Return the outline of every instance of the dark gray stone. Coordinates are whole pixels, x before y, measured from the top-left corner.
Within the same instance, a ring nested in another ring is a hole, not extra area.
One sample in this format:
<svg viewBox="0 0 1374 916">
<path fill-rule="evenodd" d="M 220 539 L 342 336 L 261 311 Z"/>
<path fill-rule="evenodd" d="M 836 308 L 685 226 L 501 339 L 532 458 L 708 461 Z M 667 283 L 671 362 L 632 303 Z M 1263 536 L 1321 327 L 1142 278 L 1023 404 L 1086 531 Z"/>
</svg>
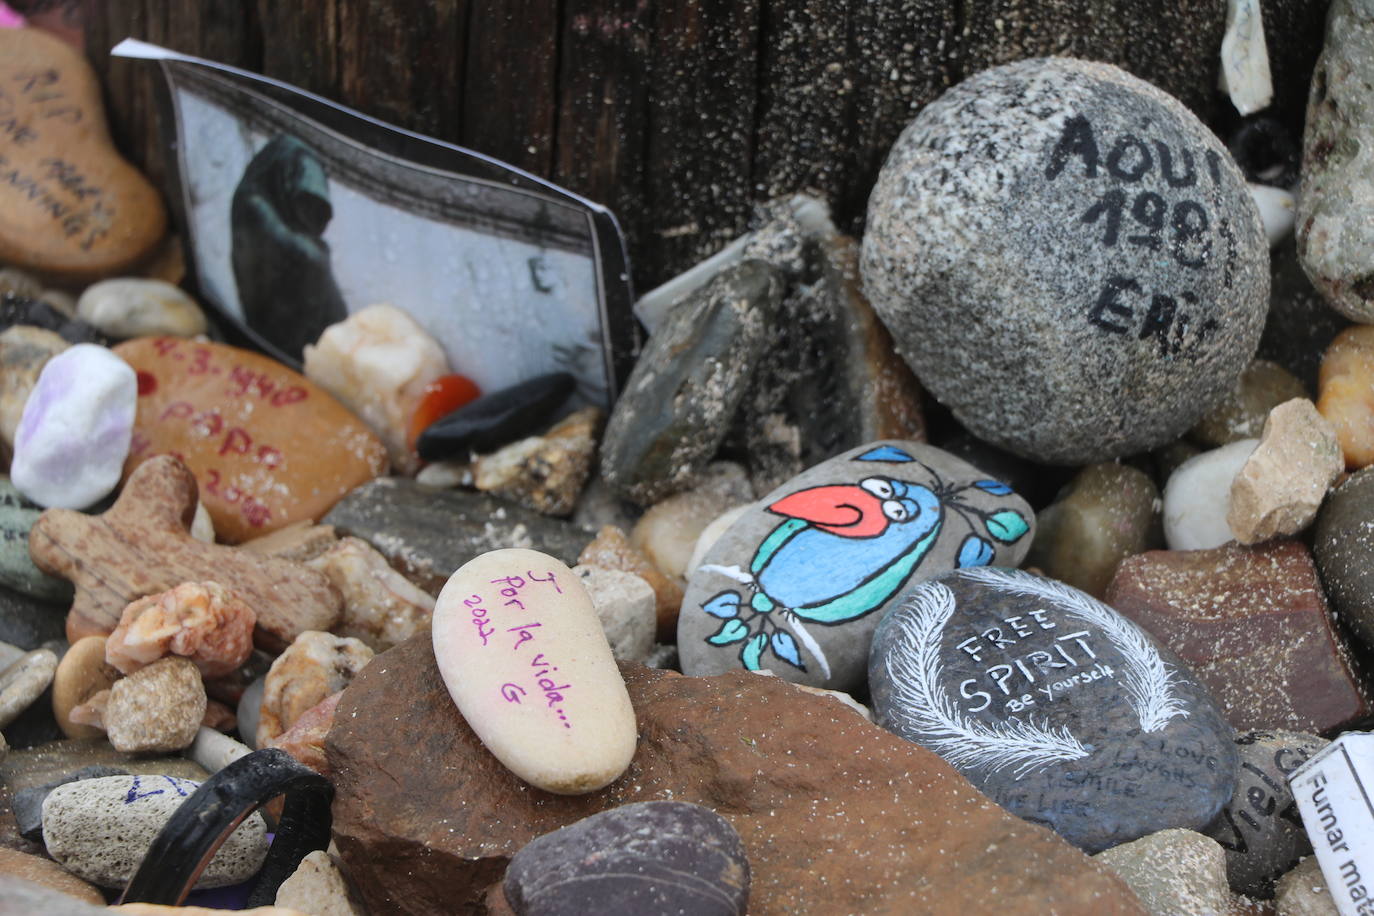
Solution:
<svg viewBox="0 0 1374 916">
<path fill-rule="evenodd" d="M 1338 616 L 1365 646 L 1374 648 L 1374 564 L 1370 559 L 1374 554 L 1374 466 L 1357 472 L 1329 493 L 1320 510 L 1313 528 L 1313 553 L 1327 595 Z"/>
<path fill-rule="evenodd" d="M 505 897 L 518 916 L 581 916 L 588 913 L 621 914 L 692 914 L 696 916 L 739 916 L 746 911 L 751 873 L 740 837 L 729 823 L 709 808 L 685 802 L 653 801 L 629 804 L 591 816 L 531 841 L 512 858 L 504 879 Z"/>
<path fill-rule="evenodd" d="M 593 534 L 569 523 L 490 495 L 461 490 L 438 490 L 420 485 L 409 477 L 376 478 L 346 495 L 320 522 L 336 526 L 339 536 L 354 535 L 372 544 L 390 563 L 424 590 L 437 595 L 453 571 L 474 557 L 491 550 L 508 547 L 524 547 L 550 554 L 571 567 Z"/>
<path fill-rule="evenodd" d="M 852 693 L 864 684 L 873 632 L 887 610 L 897 604 L 907 583 L 937 576 L 958 567 L 994 563 L 1015 566 L 1024 557 L 1033 538 L 1034 516 L 1028 505 L 1004 484 L 990 479 L 981 471 L 929 445 L 893 440 L 870 442 L 817 465 L 765 496 L 724 532 L 691 575 L 676 629 L 683 672 L 702 677 L 742 668 L 770 670 L 785 680 Z"/>
<path fill-rule="evenodd" d="M 70 343 L 90 343 L 109 345 L 109 340 L 98 332 L 95 328 L 81 320 L 71 317 L 43 301 L 13 294 L 4 294 L 0 299 L 0 330 L 19 324 L 31 325 L 55 332 Z"/>
<path fill-rule="evenodd" d="M 541 430 L 554 411 L 568 399 L 575 387 L 575 378 L 565 371 L 540 376 L 480 397 L 461 408 L 441 418 L 422 431 L 417 441 L 417 450 L 421 458 L 430 461 L 450 459 L 467 460 L 471 452 L 487 452 Z"/>
<path fill-rule="evenodd" d="M 621 496 L 645 506 L 691 486 L 722 443 L 765 349 L 785 287 L 781 273 L 764 261 L 747 260 L 725 270 L 674 307 L 646 344 L 609 419 L 600 451 L 602 478 Z"/>
<path fill-rule="evenodd" d="M 1272 252 L 1271 291 L 1269 309 L 1257 356 L 1278 363 L 1301 380 L 1310 398 L 1318 391 L 1318 373 L 1323 354 L 1335 336 L 1352 322 L 1326 304 L 1321 294 L 1313 288 L 1299 262 L 1294 240 L 1291 236 Z"/>
<path fill-rule="evenodd" d="M 1166 443 L 1186 430 L 1233 382 L 1252 356 L 1263 325 L 1269 288 L 1268 248 L 1259 215 L 1238 169 L 1219 140 L 1174 98 L 1110 65 L 1065 59 L 1040 59 L 1012 64 L 973 76 L 922 110 L 893 147 L 870 199 L 862 265 L 869 298 L 924 386 L 976 436 L 1046 463 L 1082 464 L 1130 454 Z"/>
<path fill-rule="evenodd" d="M 65 620 L 68 608 L 64 605 L 40 600 L 0 585 L 0 640 L 26 650 L 36 649 L 47 641 L 65 639 Z"/>
<path fill-rule="evenodd" d="M 1157 645 L 1144 631 L 1102 603 L 1064 584 L 1013 569 L 965 569 L 915 586 L 878 627 L 871 656 L 870 683 L 875 719 L 880 725 L 943 756 L 979 788 L 1016 815 L 1049 827 L 1090 854 L 1173 826 L 1198 830 L 1211 822 L 1235 790 L 1237 759 L 1234 735 L 1217 706 L 1177 657 Z"/>
<path fill-rule="evenodd" d="M 8 476 L 0 476 L 0 584 L 41 600 L 59 603 L 70 603 L 74 593 L 71 584 L 65 580 L 47 575 L 38 569 L 30 557 L 28 540 L 29 531 L 44 509 L 26 499 L 13 485 Z"/>
<path fill-rule="evenodd" d="M 1261 898 L 1273 897 L 1275 882 L 1297 864 L 1298 859 L 1313 852 L 1287 781 L 1292 772 L 1329 742 L 1317 736 L 1292 732 L 1250 732 L 1237 739 L 1240 763 L 1236 791 L 1215 821 L 1203 832 L 1219 842 L 1226 851 L 1228 881 L 1235 892 Z"/>
<path fill-rule="evenodd" d="M 20 789 L 14 792 L 11 803 L 20 835 L 29 840 L 37 842 L 42 840 L 42 804 L 49 792 L 61 785 L 86 779 L 117 775 L 129 775 L 125 770 L 101 764 L 87 766 L 44 784 Z"/>
</svg>

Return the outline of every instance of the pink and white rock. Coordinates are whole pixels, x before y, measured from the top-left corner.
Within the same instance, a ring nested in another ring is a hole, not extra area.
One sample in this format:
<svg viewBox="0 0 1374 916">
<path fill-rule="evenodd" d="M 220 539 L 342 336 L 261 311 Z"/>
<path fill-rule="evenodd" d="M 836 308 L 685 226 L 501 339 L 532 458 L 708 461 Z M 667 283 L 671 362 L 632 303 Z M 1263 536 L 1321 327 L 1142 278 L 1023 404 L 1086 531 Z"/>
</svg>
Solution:
<svg viewBox="0 0 1374 916">
<path fill-rule="evenodd" d="M 228 675 L 245 663 L 252 651 L 256 613 L 232 592 L 217 582 L 185 582 L 165 592 L 138 599 L 126 607 L 118 624 L 106 641 L 106 661 L 125 674 L 130 674 L 168 655 L 188 657 L 207 679 Z"/>
<path fill-rule="evenodd" d="M 588 593 L 571 569 L 549 555 L 522 548 L 508 548 L 485 553 L 456 570 L 439 595 L 432 628 L 433 651 L 442 679 L 460 712 L 487 749 L 521 780 L 548 792 L 567 795 L 592 793 L 623 775 L 636 749 L 635 712 Z"/>
<path fill-rule="evenodd" d="M 1227 516 L 1228 526 L 1240 543 L 1253 544 L 1275 536 L 1297 534 L 1314 520 L 1326 493 L 1344 469 L 1344 457 L 1334 428 L 1307 398 L 1296 398 L 1274 407 L 1265 423 L 1259 444 L 1234 479 L 1230 491 L 1230 506 Z"/>
<path fill-rule="evenodd" d="M 69 871 L 101 887 L 114 888 L 125 884 L 141 862 L 153 840 L 181 803 L 200 786 L 195 781 L 164 775 L 130 775 L 87 779 L 57 787 L 43 800 L 43 837 L 49 854 Z M 237 884 L 252 876 L 261 866 L 267 853 L 266 825 L 261 813 L 254 813 L 231 834 L 206 867 L 195 887 L 211 888 Z"/>
<path fill-rule="evenodd" d="M 408 425 L 429 383 L 451 372 L 447 358 L 436 340 L 407 313 L 389 304 L 371 305 L 326 329 L 316 344 L 304 348 L 304 372 L 307 378 L 324 388 L 357 414 L 385 444 L 393 467 L 399 473 L 412 474 L 419 468 L 419 457 L 408 447 Z"/>
<path fill-rule="evenodd" d="M 305 631 L 273 663 L 266 677 L 256 731 L 255 745 L 260 748 L 292 727 L 303 714 L 329 696 L 343 689 L 373 658 L 374 651 L 360 640 L 318 631 Z"/>
<path fill-rule="evenodd" d="M 344 693 L 340 690 L 304 712 L 285 732 L 270 740 L 263 746 L 283 749 L 299 762 L 322 774 L 328 775 L 329 769 L 324 749 L 325 738 L 333 723 L 337 704 Z"/>
<path fill-rule="evenodd" d="M 199 672 L 191 660 L 168 656 L 116 682 L 110 687 L 108 704 L 104 710 L 103 721 L 110 743 L 119 751 L 127 753 L 149 753 L 181 750 L 193 743 L 205 713 L 207 698 Z"/>
<path fill-rule="evenodd" d="M 342 620 L 333 630 L 339 635 L 359 639 L 379 653 L 400 643 L 429 626 L 435 599 L 396 571 L 381 554 L 365 541 L 355 537 L 346 537 L 304 564 L 324 573 L 343 598 L 344 607 Z"/>
<path fill-rule="evenodd" d="M 642 579 L 630 572 L 579 565 L 572 570 L 589 594 L 614 657 L 619 660 L 643 662 L 652 650 L 657 624 L 654 590 Z"/>
<path fill-rule="evenodd" d="M 86 288 L 76 303 L 77 316 L 109 337 L 120 339 L 147 336 L 171 336 L 187 338 L 205 333 L 207 328 L 205 315 L 195 301 L 178 287 L 162 280 L 133 277 L 126 277 L 102 281 Z"/>
<path fill-rule="evenodd" d="M 15 438 L 11 477 L 16 488 L 33 502 L 43 506 L 83 510 L 111 492 L 118 483 L 130 444 L 136 411 L 137 381 L 132 368 L 108 349 L 92 344 L 79 344 L 48 360 L 24 408 Z"/>
<path fill-rule="evenodd" d="M 1163 492 L 1163 520 L 1165 539 L 1170 550 L 1210 549 L 1231 541 L 1234 537 L 1227 521 L 1232 481 L 1258 445 L 1256 439 L 1242 439 L 1203 453 L 1187 460 L 1170 475 Z"/>
</svg>

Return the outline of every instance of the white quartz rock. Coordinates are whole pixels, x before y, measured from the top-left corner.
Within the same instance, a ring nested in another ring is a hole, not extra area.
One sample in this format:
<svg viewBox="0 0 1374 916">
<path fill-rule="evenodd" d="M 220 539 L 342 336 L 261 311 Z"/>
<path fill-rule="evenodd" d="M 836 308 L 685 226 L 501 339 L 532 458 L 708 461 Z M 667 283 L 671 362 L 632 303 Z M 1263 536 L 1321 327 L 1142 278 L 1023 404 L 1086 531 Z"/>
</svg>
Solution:
<svg viewBox="0 0 1374 916">
<path fill-rule="evenodd" d="M 1232 482 L 1260 441 L 1252 438 L 1239 440 L 1193 457 L 1176 469 L 1167 482 L 1163 496 L 1163 514 L 1165 538 L 1170 550 L 1211 549 L 1231 541 L 1234 537 L 1228 522 Z"/>
<path fill-rule="evenodd" d="M 53 357 L 46 364 L 24 407 L 15 438 L 11 479 L 16 488 L 31 501 L 45 507 L 84 509 L 110 493 L 117 485 L 129 449 L 136 411 L 137 383 L 135 372 L 126 362 L 105 347 L 80 343 Z"/>
<path fill-rule="evenodd" d="M 1259 210 L 1269 244 L 1272 249 L 1286 239 L 1293 229 L 1295 217 L 1296 201 L 1293 194 L 1281 188 L 1251 183 L 1247 186 Z"/>
<path fill-rule="evenodd" d="M 109 336 L 119 338 L 166 335 L 186 338 L 205 333 L 207 325 L 204 313 L 194 300 L 173 284 L 161 280 L 129 277 L 106 280 L 92 285 L 82 293 L 76 304 L 77 316 Z"/>
</svg>

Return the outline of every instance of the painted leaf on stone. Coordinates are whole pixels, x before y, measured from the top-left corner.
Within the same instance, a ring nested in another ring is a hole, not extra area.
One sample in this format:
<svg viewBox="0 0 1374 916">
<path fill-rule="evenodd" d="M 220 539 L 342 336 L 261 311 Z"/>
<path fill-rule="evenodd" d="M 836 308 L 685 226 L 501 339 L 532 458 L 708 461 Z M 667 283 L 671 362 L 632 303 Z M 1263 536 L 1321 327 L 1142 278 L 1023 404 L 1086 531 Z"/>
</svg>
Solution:
<svg viewBox="0 0 1374 916">
<path fill-rule="evenodd" d="M 993 495 L 1008 495 L 1013 492 L 1011 487 L 999 481 L 991 480 L 984 480 L 974 482 L 973 486 Z"/>
<path fill-rule="evenodd" d="M 705 612 L 718 618 L 724 619 L 735 618 L 738 614 L 740 603 L 740 596 L 738 592 L 732 591 L 724 591 L 711 598 L 701 606 Z"/>
<path fill-rule="evenodd" d="M 740 658 L 747 669 L 756 671 L 760 669 L 760 658 L 769 641 L 767 634 L 759 633 L 753 636 L 741 651 Z"/>
<path fill-rule="evenodd" d="M 715 645 L 723 646 L 738 642 L 749 635 L 749 628 L 741 621 L 737 619 L 730 619 L 725 622 L 719 631 L 706 640 Z"/>
<path fill-rule="evenodd" d="M 801 670 L 806 670 L 799 657 L 799 651 L 795 640 L 791 634 L 779 631 L 771 635 L 771 644 L 773 652 L 776 656 Z"/>
<path fill-rule="evenodd" d="M 986 526 L 989 533 L 996 539 L 1005 543 L 1014 543 L 1029 530 L 1029 525 L 1021 515 L 1013 510 L 1008 509 L 996 513 L 986 520 Z"/>
<path fill-rule="evenodd" d="M 959 550 L 956 563 L 957 568 L 962 568 L 988 565 L 992 561 L 994 554 L 994 547 L 983 538 L 970 534 L 964 540 Z"/>
</svg>

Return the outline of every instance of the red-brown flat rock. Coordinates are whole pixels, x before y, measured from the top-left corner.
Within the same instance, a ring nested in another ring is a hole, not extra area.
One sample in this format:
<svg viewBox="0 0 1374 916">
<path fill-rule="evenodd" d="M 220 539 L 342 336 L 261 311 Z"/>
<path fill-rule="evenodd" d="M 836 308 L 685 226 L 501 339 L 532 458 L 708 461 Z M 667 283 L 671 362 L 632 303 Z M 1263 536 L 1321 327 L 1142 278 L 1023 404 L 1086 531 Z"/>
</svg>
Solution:
<svg viewBox="0 0 1374 916">
<path fill-rule="evenodd" d="M 345 690 L 325 745 L 335 784 L 334 832 L 344 867 L 370 911 L 391 913 L 484 912 L 483 897 L 525 842 L 586 816 L 632 802 L 668 799 L 704 804 L 726 818 L 742 838 L 752 870 L 749 914 L 913 914 L 1137 914 L 1145 912 L 1122 882 L 1048 830 L 1019 820 L 991 802 L 936 755 L 878 728 L 835 700 L 807 695 L 784 682 L 740 672 L 695 679 L 629 664 L 621 667 L 637 718 L 639 744 L 627 773 L 602 790 L 582 796 L 560 796 L 531 787 L 509 772 L 483 747 L 448 696 L 426 633 L 377 657 Z"/>
<path fill-rule="evenodd" d="M 127 268 L 152 250 L 166 231 L 166 214 L 160 197 L 148 181 L 118 155 L 111 143 L 96 76 L 81 52 L 42 30 L 0 28 L 0 84 L 5 88 L 0 112 L 0 263 L 35 270 L 48 276 L 70 281 L 91 280 Z"/>
<path fill-rule="evenodd" d="M 298 521 L 318 519 L 349 491 L 387 470 L 386 448 L 358 418 L 318 385 L 268 357 L 225 345 L 159 337 L 131 340 L 114 348 L 137 372 L 139 383 L 138 409 L 130 452 L 124 471 L 126 478 L 140 463 L 157 454 L 175 454 L 195 473 L 219 539 L 231 544 L 257 537 Z"/>
<path fill-rule="evenodd" d="M 1278 730 L 1331 733 L 1374 713 L 1368 686 L 1357 672 L 1341 635 L 1336 630 L 1308 548 L 1291 539 L 1248 548 L 1232 544 L 1209 550 L 1147 552 L 1123 560 L 1106 594 L 1106 602 L 1147 630 L 1186 661 L 1220 705 L 1229 722 L 1239 731 Z"/>
<path fill-rule="evenodd" d="M 29 550 L 36 565 L 45 572 L 70 580 L 76 592 L 66 623 L 67 638 L 73 643 L 85 636 L 111 634 L 128 603 L 145 596 L 162 593 L 184 582 L 216 581 L 229 588 L 256 613 L 255 644 L 269 652 L 280 652 L 305 630 L 328 630 L 341 616 L 341 598 L 321 572 L 288 561 L 235 548 L 201 542 L 188 531 L 197 500 L 197 482 L 188 468 L 174 457 L 162 455 L 143 463 L 130 477 L 115 504 L 102 515 L 87 515 L 66 509 L 47 509 L 29 531 Z"/>
</svg>

